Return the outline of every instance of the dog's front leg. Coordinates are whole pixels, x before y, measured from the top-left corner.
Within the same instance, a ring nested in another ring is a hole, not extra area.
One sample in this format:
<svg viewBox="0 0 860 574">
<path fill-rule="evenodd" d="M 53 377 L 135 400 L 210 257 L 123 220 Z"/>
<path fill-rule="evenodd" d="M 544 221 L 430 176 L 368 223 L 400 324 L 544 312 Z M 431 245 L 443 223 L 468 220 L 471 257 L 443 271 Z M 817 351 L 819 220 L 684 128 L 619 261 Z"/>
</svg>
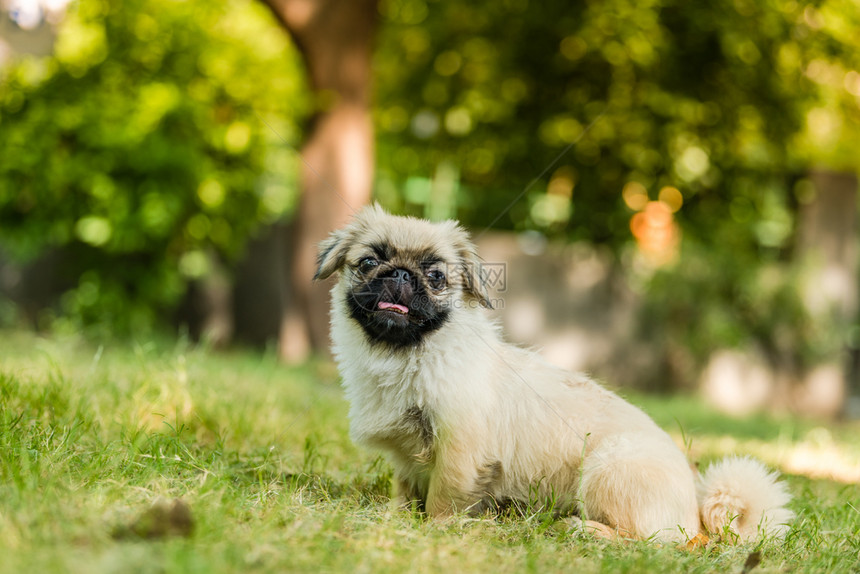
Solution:
<svg viewBox="0 0 860 574">
<path fill-rule="evenodd" d="M 426 505 L 427 512 L 431 517 L 438 518 L 449 517 L 457 511 L 464 511 L 479 500 L 470 492 L 469 486 L 475 481 L 468 470 L 451 465 L 446 468 L 437 467 L 431 477 Z"/>
<path fill-rule="evenodd" d="M 403 509 L 410 509 L 414 508 L 421 512 L 425 512 L 426 503 L 425 498 L 421 493 L 421 491 L 415 480 L 400 476 L 396 482 L 396 495 L 393 500 L 393 504 L 394 508 Z"/>
<path fill-rule="evenodd" d="M 456 512 L 466 511 L 479 513 L 485 511 L 488 506 L 485 502 L 492 503 L 497 484 L 501 477 L 501 463 L 497 461 L 488 461 L 476 463 L 472 456 L 440 456 L 430 478 L 426 509 L 428 514 L 433 517 L 447 517 Z"/>
</svg>

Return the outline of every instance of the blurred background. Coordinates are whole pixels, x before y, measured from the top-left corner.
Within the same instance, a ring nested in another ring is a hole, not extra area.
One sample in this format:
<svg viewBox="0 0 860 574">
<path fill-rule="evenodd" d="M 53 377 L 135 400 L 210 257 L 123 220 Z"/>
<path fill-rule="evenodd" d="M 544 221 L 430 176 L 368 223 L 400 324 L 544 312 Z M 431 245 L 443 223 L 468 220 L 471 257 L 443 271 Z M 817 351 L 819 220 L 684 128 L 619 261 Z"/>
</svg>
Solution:
<svg viewBox="0 0 860 574">
<path fill-rule="evenodd" d="M 166 332 L 186 334 L 216 345 L 269 345 L 291 362 L 327 351 L 326 285 L 312 285 L 316 243 L 372 197 L 392 211 L 436 219 L 459 218 L 473 233 L 485 260 L 504 273 L 495 283 L 498 316 L 512 340 L 538 348 L 552 362 L 645 390 L 699 392 L 729 413 L 769 410 L 829 418 L 860 415 L 860 354 L 857 169 L 860 152 L 860 6 L 856 0 L 731 0 L 703 3 L 674 0 L 534 1 L 386 0 L 0 0 L 0 326 L 136 339 Z"/>
</svg>

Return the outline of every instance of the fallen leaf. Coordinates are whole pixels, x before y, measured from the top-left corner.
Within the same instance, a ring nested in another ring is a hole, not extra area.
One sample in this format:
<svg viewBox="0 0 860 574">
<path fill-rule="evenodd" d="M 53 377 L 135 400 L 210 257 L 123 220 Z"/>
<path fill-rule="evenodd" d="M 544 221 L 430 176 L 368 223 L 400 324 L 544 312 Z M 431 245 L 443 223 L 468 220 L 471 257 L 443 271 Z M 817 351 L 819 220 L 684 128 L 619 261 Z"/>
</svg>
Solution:
<svg viewBox="0 0 860 574">
<path fill-rule="evenodd" d="M 709 537 L 703 533 L 699 533 L 687 541 L 686 546 L 686 550 L 691 551 L 701 548 L 705 547 L 710 541 Z"/>
<path fill-rule="evenodd" d="M 190 508 L 187 503 L 177 498 L 171 502 L 161 499 L 154 502 L 151 507 L 144 511 L 133 521 L 128 525 L 117 528 L 113 534 L 114 538 L 139 538 L 151 540 L 172 537 L 189 537 L 193 533 L 194 521 Z"/>
</svg>

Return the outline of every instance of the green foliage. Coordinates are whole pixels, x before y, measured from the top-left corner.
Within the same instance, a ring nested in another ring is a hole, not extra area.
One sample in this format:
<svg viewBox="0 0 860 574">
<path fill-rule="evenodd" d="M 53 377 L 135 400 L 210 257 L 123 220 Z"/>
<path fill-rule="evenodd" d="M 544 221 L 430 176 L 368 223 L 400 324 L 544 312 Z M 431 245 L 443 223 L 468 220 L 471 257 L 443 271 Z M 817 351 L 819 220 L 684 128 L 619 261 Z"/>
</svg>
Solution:
<svg viewBox="0 0 860 574">
<path fill-rule="evenodd" d="M 509 0 L 492 3 L 441 2 L 430 0 L 384 0 L 382 46 L 377 55 L 380 199 L 400 210 L 435 217 L 457 216 L 478 229 L 488 225 L 515 230 L 537 230 L 553 237 L 609 244 L 628 273 L 641 276 L 641 262 L 632 247 L 631 221 L 648 200 L 656 202 L 665 188 L 681 192 L 672 219 L 682 240 L 676 264 L 663 267 L 652 282 L 641 280 L 654 319 L 669 326 L 669 336 L 702 359 L 716 346 L 733 346 L 752 341 L 770 345 L 778 331 L 804 355 L 826 354 L 844 343 L 844 338 L 820 346 L 814 338 L 832 326 L 811 324 L 797 296 L 792 254 L 799 206 L 814 200 L 815 189 L 802 176 L 813 165 L 856 170 L 860 131 L 860 35 L 860 14 L 849 0 L 828 0 L 813 5 L 786 0 L 697 3 L 672 0 L 581 2 L 536 2 Z M 628 203 L 622 191 L 631 184 L 641 189 L 641 204 Z"/>
<path fill-rule="evenodd" d="M 151 325 L 159 314 L 170 310 L 182 295 L 189 280 L 205 275 L 212 256 L 229 260 L 237 256 L 249 234 L 262 222 L 273 220 L 291 210 L 295 197 L 295 157 L 287 142 L 297 140 L 296 122 L 305 105 L 303 81 L 295 53 L 285 35 L 261 4 L 236 0 L 175 2 L 170 0 L 82 0 L 74 5 L 60 27 L 53 57 L 21 59 L 0 76 L 0 234 L 3 251 L 17 259 L 30 260 L 48 249 L 62 247 L 68 265 L 61 271 L 77 286 L 63 298 L 63 311 L 85 323 L 100 322 L 128 331 Z"/>
<path fill-rule="evenodd" d="M 752 550 L 762 551 L 761 572 L 854 572 L 858 566 L 858 485 L 787 475 L 797 517 L 785 543 L 741 546 L 717 545 L 692 552 L 646 542 L 610 543 L 582 535 L 552 516 L 511 513 L 495 518 L 457 517 L 444 523 L 389 508 L 391 468 L 374 454 L 357 450 L 348 437 L 347 406 L 331 372 L 313 364 L 287 369 L 271 355 L 210 353 L 181 341 L 94 348 L 75 339 L 42 338 L 0 331 L 0 554 L 0 574 L 23 572 L 393 572 L 420 571 L 481 572 L 738 572 Z M 679 416 L 697 458 L 712 460 L 729 441 L 734 451 L 766 457 L 769 463 L 790 460 L 846 461 L 856 469 L 860 446 L 857 423 L 832 426 L 832 440 L 818 445 L 809 438 L 828 432 L 807 422 L 765 418 L 738 420 L 718 414 L 691 397 L 634 399 L 672 433 Z M 141 540 L 133 535 L 154 501 L 178 498 L 188 505 L 194 526 L 192 534 Z"/>
<path fill-rule="evenodd" d="M 466 222 L 478 226 L 490 224 L 526 187 L 529 193 L 495 224 L 514 229 L 536 228 L 553 234 L 618 244 L 627 240 L 630 214 L 621 200 L 621 189 L 629 180 L 642 183 L 654 199 L 663 186 L 680 188 L 687 206 L 678 216 L 702 237 L 718 226 L 734 197 L 758 196 L 762 189 L 783 203 L 792 196 L 790 173 L 807 168 L 808 145 L 802 135 L 809 109 L 824 102 L 823 87 L 808 77 L 826 68 L 844 106 L 834 118 L 844 134 L 858 137 L 858 110 L 849 90 L 857 90 L 851 70 L 859 66 L 856 36 L 841 32 L 859 17 L 840 1 L 827 2 L 819 9 L 789 1 L 688 3 L 671 0 L 537 3 L 520 0 L 475 4 L 418 0 L 386 0 L 381 4 L 385 25 L 377 57 L 381 184 L 383 199 L 410 211 L 427 212 L 427 205 L 440 202 Z M 448 162 L 459 167 L 455 182 L 463 187 L 452 197 L 434 196 L 431 181 Z M 754 240 L 761 245 L 783 245 L 788 234 L 756 234 Z M 552 202 L 559 213 L 549 217 L 541 205 L 547 194 L 573 200 Z M 563 175 L 573 188 L 552 188 L 553 175 Z M 754 221 L 769 219 L 769 213 L 755 213 Z"/>
</svg>

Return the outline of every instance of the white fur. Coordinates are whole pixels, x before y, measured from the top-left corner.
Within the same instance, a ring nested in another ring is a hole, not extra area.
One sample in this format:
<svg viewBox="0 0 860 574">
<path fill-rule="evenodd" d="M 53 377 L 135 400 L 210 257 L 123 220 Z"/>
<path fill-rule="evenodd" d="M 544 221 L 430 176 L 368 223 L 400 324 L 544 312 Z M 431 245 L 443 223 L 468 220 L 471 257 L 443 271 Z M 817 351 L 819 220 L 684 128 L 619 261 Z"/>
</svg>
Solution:
<svg viewBox="0 0 860 574">
<path fill-rule="evenodd" d="M 332 290 L 332 346 L 350 405 L 351 436 L 356 442 L 385 451 L 393 464 L 402 496 L 423 498 L 430 516 L 445 516 L 474 507 L 483 496 L 524 501 L 554 497 L 557 510 L 577 511 L 583 518 L 606 525 L 623 535 L 672 541 L 688 540 L 701 530 L 700 503 L 706 509 L 705 528 L 719 533 L 730 515 L 743 514 L 729 526 L 745 541 L 760 533 L 783 537 L 792 514 L 782 506 L 789 500 L 785 487 L 752 459 L 730 459 L 712 466 L 701 480 L 698 502 L 696 479 L 686 459 L 669 436 L 643 412 L 585 376 L 551 366 L 534 353 L 503 342 L 483 310 L 460 299 L 443 328 L 428 334 L 419 346 L 393 350 L 384 345 L 371 344 L 359 324 L 350 317 L 345 300 L 351 283 L 343 277 Z M 403 414 L 414 407 L 432 416 L 433 449 L 430 455 L 422 450 L 421 441 L 403 430 Z M 493 477 L 481 476 L 487 468 L 501 468 Z"/>
<path fill-rule="evenodd" d="M 698 482 L 698 496 L 703 524 L 707 530 L 714 533 L 727 534 L 726 530 L 743 542 L 755 539 L 759 534 L 763 533 L 782 539 L 788 531 L 788 522 L 794 517 L 794 513 L 785 507 L 791 498 L 784 483 L 778 482 L 776 473 L 768 471 L 761 462 L 748 457 L 729 457 L 710 466 Z"/>
</svg>

